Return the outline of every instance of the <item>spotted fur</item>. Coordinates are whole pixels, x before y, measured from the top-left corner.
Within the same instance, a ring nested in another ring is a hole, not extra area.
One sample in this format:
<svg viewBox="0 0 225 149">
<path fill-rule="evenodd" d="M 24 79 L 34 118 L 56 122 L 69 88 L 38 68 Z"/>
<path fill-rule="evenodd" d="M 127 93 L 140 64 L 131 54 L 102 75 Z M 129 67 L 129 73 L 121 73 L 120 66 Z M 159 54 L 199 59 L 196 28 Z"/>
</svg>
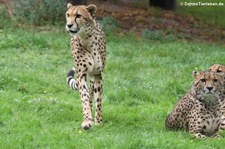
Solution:
<svg viewBox="0 0 225 149">
<path fill-rule="evenodd" d="M 66 26 L 66 30 L 71 34 L 71 40 L 70 44 L 71 48 L 71 52 L 74 59 L 75 67 L 74 69 L 70 70 L 67 76 L 67 82 L 71 89 L 79 91 L 82 101 L 83 121 L 81 126 L 85 129 L 89 129 L 92 125 L 92 101 L 94 97 L 96 101 L 95 124 L 102 124 L 102 98 L 103 86 L 102 75 L 105 64 L 106 56 L 106 47 L 105 36 L 100 24 L 95 21 L 95 16 L 97 9 L 96 5 L 92 5 L 85 6 L 81 5 L 75 6 L 69 3 L 67 6 L 66 19 L 67 21 Z M 88 81 L 89 83 L 90 86 L 88 86 Z M 73 77 L 76 75 L 76 78 Z"/>
<path fill-rule="evenodd" d="M 174 108 L 172 112 L 168 115 L 165 122 L 166 128 L 173 130 L 186 129 L 191 134 L 197 138 L 206 138 L 207 136 L 214 137 L 219 137 L 218 130 L 221 122 L 222 112 L 222 108 L 224 100 L 224 93 L 223 95 L 224 87 L 224 79 L 220 73 L 209 71 L 205 71 L 201 72 L 193 72 L 194 82 L 189 92 L 183 97 L 181 99 Z"/>
</svg>

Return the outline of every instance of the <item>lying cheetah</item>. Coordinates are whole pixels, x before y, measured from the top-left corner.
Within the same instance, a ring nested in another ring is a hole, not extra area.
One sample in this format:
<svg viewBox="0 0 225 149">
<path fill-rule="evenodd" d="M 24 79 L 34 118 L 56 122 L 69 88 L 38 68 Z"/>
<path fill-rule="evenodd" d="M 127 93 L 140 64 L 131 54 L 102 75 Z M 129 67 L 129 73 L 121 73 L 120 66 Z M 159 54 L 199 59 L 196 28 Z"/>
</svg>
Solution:
<svg viewBox="0 0 225 149">
<path fill-rule="evenodd" d="M 225 75 L 225 65 L 219 64 L 212 64 L 214 65 L 210 66 L 209 70 L 212 71 L 214 71 L 220 73 L 224 73 Z M 225 130 L 225 113 L 222 117 L 222 120 L 220 128 L 223 130 Z M 224 104 L 223 109 L 225 109 L 225 101 Z M 225 91 L 224 89 L 224 93 L 225 95 Z M 225 84 L 224 85 L 225 87 Z"/>
<path fill-rule="evenodd" d="M 70 33 L 71 37 L 71 43 L 70 41 L 72 55 L 74 59 L 75 65 L 75 69 L 70 71 L 67 76 L 67 81 L 70 87 L 75 90 L 79 90 L 82 101 L 83 117 L 83 122 L 81 126 L 85 129 L 89 129 L 92 125 L 92 98 L 94 97 L 96 101 L 96 105 L 95 124 L 102 124 L 102 98 L 103 88 L 102 73 L 105 65 L 106 55 L 106 47 L 105 36 L 100 25 L 95 20 L 95 16 L 97 9 L 95 5 L 91 5 L 85 6 L 81 5 L 75 6 L 69 3 L 67 4 L 66 21 L 67 21 L 66 26 L 66 30 Z M 90 87 L 88 87 L 88 80 L 90 80 Z M 74 78 L 74 74 L 76 74 L 76 81 Z"/>
<path fill-rule="evenodd" d="M 222 113 L 221 109 L 224 101 L 224 93 L 223 95 L 224 87 L 224 79 L 222 74 L 215 72 L 209 71 L 197 72 L 193 71 L 194 81 L 190 90 L 177 104 L 171 113 L 167 117 L 165 123 L 166 128 L 174 130 L 182 129 L 186 129 L 191 134 L 197 138 L 206 138 L 206 136 L 219 137 L 218 131 L 221 121 Z"/>
<path fill-rule="evenodd" d="M 219 64 L 212 64 L 214 65 L 210 66 L 209 70 L 211 71 L 215 71 L 221 73 L 225 73 L 225 65 Z"/>
</svg>

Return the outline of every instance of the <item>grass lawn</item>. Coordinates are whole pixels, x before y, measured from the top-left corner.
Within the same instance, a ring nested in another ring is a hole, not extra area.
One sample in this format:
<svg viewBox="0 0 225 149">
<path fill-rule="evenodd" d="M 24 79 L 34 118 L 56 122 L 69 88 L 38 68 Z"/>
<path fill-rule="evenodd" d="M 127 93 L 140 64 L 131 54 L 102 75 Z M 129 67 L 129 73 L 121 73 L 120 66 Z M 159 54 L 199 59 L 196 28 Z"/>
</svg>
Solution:
<svg viewBox="0 0 225 149">
<path fill-rule="evenodd" d="M 47 32 L 35 30 L 7 29 L 0 30 L 0 107 L 0 148 L 71 148 L 82 148 L 86 149 L 93 148 L 116 148 L 114 149 L 132 148 L 136 149 L 143 148 L 196 148 L 200 149 L 221 148 L 225 147 L 225 139 L 215 139 L 199 140 L 192 138 L 186 131 L 179 131 L 175 132 L 166 130 L 164 126 L 165 117 L 172 109 L 177 100 L 189 89 L 193 79 L 191 75 L 193 69 L 204 70 L 214 63 L 225 63 L 225 48 L 219 45 L 195 42 L 178 41 L 168 42 L 159 42 L 136 38 L 132 35 L 127 36 L 111 35 L 107 37 L 107 63 L 104 75 L 104 85 L 103 126 L 94 126 L 89 130 L 85 131 L 81 129 L 82 115 L 81 102 L 78 92 L 74 92 L 70 90 L 66 83 L 66 73 L 73 65 L 73 61 L 70 53 L 69 44 L 69 35 L 63 32 L 63 27 L 60 32 L 54 28 Z M 225 138 L 225 133 L 221 133 Z"/>
</svg>

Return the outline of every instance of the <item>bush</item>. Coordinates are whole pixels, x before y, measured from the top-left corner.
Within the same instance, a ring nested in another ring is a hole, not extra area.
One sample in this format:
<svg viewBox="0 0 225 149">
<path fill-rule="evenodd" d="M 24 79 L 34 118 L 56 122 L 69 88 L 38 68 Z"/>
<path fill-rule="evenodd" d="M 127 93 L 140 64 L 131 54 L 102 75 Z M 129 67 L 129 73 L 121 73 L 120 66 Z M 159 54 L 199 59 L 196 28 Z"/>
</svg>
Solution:
<svg viewBox="0 0 225 149">
<path fill-rule="evenodd" d="M 57 24 L 61 24 L 65 22 L 65 15 L 66 7 L 64 3 L 64 1 L 58 0 L 18 0 L 14 1 L 14 14 L 16 18 L 16 20 L 21 22 L 22 23 L 30 23 L 36 25 L 43 25 L 51 23 L 53 25 Z"/>
<path fill-rule="evenodd" d="M 10 16 L 9 15 L 7 12 L 7 11 L 4 7 L 0 7 L 0 15 L 1 13 L 0 17 L 0 21 L 1 19 L 0 24 L 0 29 L 11 26 L 12 25 Z"/>
<path fill-rule="evenodd" d="M 172 41 L 176 40 L 176 36 L 174 35 L 172 31 L 168 30 L 167 30 L 164 32 L 161 30 L 150 31 L 149 29 L 145 28 L 142 32 L 142 36 L 147 39 L 161 41 Z"/>
<path fill-rule="evenodd" d="M 142 33 L 142 36 L 148 39 L 153 40 L 162 40 L 164 35 L 163 34 L 162 30 L 159 30 L 151 31 L 148 29 L 144 29 Z"/>
<path fill-rule="evenodd" d="M 104 19 L 100 21 L 100 23 L 102 26 L 105 33 L 106 34 L 113 33 L 111 32 L 116 32 L 118 30 L 119 26 L 119 24 L 117 20 L 110 16 L 107 16 L 103 18 Z"/>
</svg>

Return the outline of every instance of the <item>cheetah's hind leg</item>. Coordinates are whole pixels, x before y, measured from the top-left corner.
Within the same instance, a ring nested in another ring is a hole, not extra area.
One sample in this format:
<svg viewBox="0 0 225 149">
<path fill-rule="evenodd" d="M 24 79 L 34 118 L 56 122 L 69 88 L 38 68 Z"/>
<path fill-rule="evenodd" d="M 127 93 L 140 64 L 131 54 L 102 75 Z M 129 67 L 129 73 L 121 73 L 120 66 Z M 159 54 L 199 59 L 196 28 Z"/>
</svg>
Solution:
<svg viewBox="0 0 225 149">
<path fill-rule="evenodd" d="M 75 81 L 74 76 L 76 72 L 75 68 L 72 68 L 67 74 L 67 82 L 69 86 L 72 90 L 77 90 L 78 89 L 78 85 L 76 79 Z"/>
</svg>

